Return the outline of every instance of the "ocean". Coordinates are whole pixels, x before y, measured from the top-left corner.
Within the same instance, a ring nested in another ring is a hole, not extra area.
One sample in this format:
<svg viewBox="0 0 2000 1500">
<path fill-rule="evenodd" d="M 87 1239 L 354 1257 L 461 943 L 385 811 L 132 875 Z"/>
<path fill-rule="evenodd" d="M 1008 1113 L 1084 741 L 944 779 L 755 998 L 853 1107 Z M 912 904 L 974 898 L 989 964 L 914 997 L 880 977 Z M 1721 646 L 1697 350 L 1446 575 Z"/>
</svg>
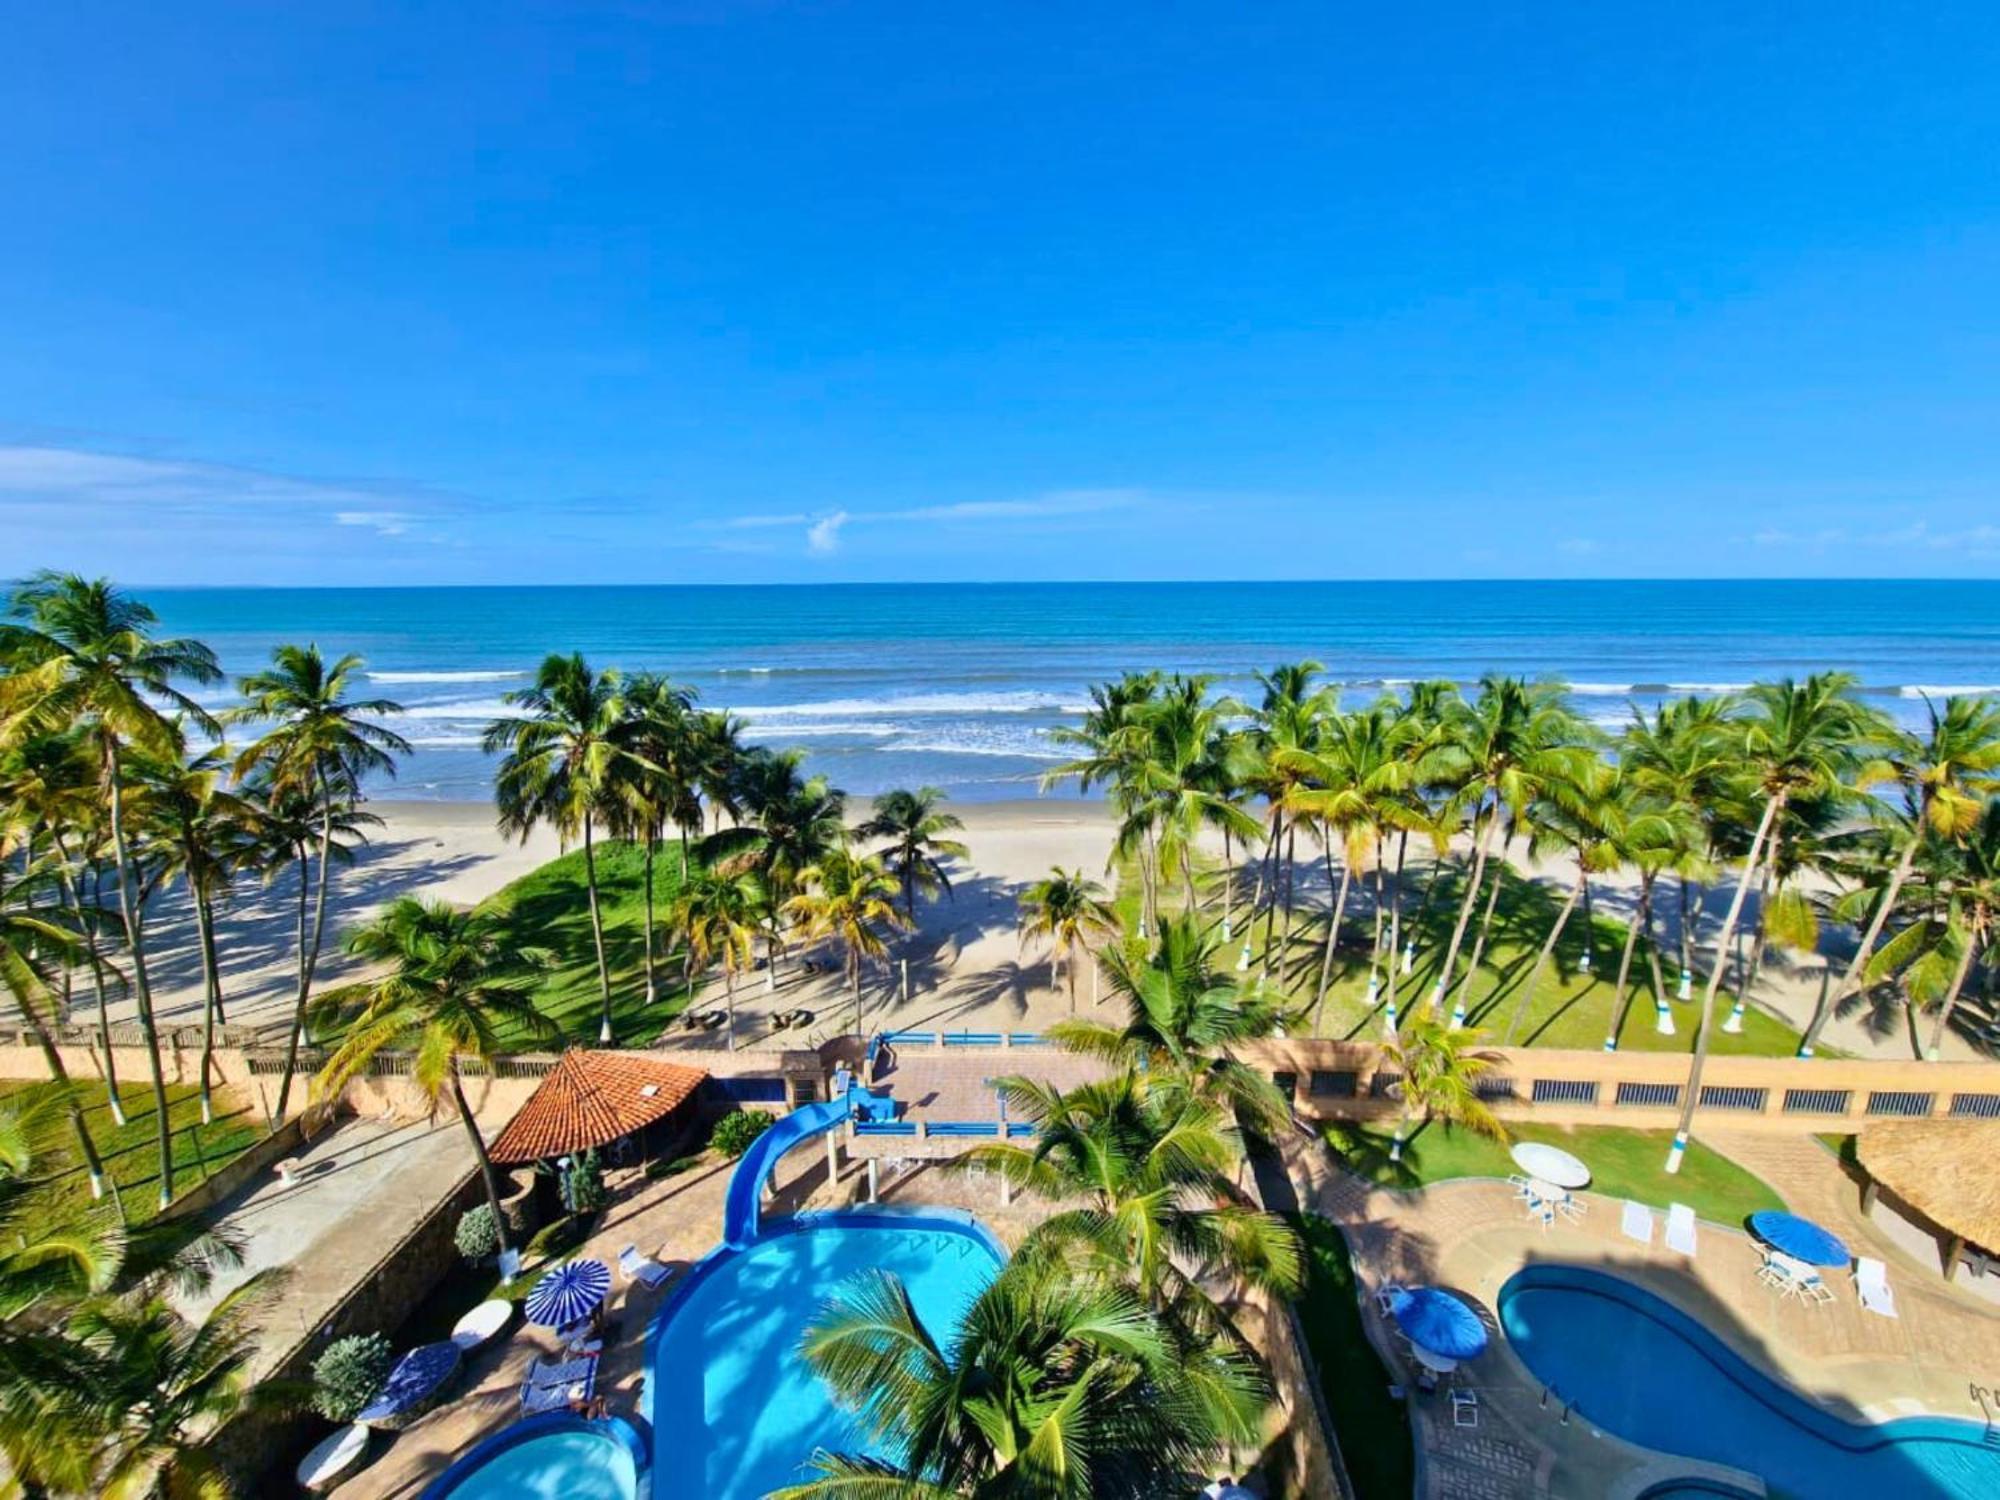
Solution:
<svg viewBox="0 0 2000 1500">
<path fill-rule="evenodd" d="M 1565 679 L 1585 712 L 1611 726 L 1666 694 L 1721 691 L 1763 677 L 1837 667 L 1857 674 L 1872 699 L 1905 723 L 1921 721 L 1924 693 L 2000 692 L 2000 581 L 1447 582 L 567 587 L 140 590 L 171 632 L 205 639 L 232 675 L 256 668 L 278 642 L 297 641 L 366 657 L 370 691 L 404 705 L 396 726 L 417 749 L 382 797 L 473 801 L 490 795 L 491 762 L 476 746 L 480 730 L 547 652 L 580 650 L 594 665 L 662 671 L 696 689 L 703 706 L 731 708 L 749 719 L 753 741 L 804 748 L 810 768 L 862 798 L 894 786 L 937 785 L 961 801 L 1027 797 L 1062 754 L 1047 732 L 1080 713 L 1089 684 L 1141 667 L 1215 674 L 1220 688 L 1250 695 L 1254 670 L 1312 656 L 1353 705 L 1415 678 L 1448 677 L 1469 684 L 1488 671 Z"/>
</svg>

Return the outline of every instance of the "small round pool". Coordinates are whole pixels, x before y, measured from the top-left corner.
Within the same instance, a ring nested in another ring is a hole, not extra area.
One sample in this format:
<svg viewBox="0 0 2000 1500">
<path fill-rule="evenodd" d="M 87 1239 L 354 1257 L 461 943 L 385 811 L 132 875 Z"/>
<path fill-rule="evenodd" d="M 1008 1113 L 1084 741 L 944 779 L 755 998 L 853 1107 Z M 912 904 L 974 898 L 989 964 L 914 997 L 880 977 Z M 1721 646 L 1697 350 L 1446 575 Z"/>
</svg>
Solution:
<svg viewBox="0 0 2000 1500">
<path fill-rule="evenodd" d="M 1757 1473 L 1774 1500 L 1849 1500 L 1855 1496 L 1924 1500 L 1989 1500 L 2000 1493 L 2000 1447 L 1988 1446 L 1984 1427 L 1973 1422 L 1923 1416 L 1874 1425 L 1845 1422 L 1791 1388 L 1761 1373 L 1689 1314 L 1621 1278 L 1575 1266 L 1535 1265 L 1516 1273 L 1499 1291 L 1498 1317 L 1511 1345 L 1530 1371 L 1592 1423 L 1638 1445 Z M 1684 1480 L 1648 1494 L 1728 1493 Z"/>
<path fill-rule="evenodd" d="M 587 1500 L 634 1500 L 645 1465 L 645 1447 L 635 1427 L 619 1418 L 588 1420 L 565 1411 L 523 1419 L 473 1447 L 422 1493 L 422 1500 Z"/>
<path fill-rule="evenodd" d="M 668 1298 L 649 1329 L 648 1418 L 653 1428 L 654 1472 L 673 1472 L 686 1491 L 709 1500 L 757 1500 L 775 1488 L 801 1482 L 815 1449 L 871 1451 L 852 1415 L 840 1409 L 798 1351 L 804 1328 L 834 1291 L 866 1270 L 892 1271 L 903 1280 L 919 1317 L 941 1345 L 953 1338 L 969 1306 L 997 1274 L 1005 1253 L 991 1234 L 968 1215 L 952 1210 L 878 1207 L 799 1216 L 764 1224 L 760 1237 L 741 1250 L 720 1249 L 701 1261 Z"/>
</svg>

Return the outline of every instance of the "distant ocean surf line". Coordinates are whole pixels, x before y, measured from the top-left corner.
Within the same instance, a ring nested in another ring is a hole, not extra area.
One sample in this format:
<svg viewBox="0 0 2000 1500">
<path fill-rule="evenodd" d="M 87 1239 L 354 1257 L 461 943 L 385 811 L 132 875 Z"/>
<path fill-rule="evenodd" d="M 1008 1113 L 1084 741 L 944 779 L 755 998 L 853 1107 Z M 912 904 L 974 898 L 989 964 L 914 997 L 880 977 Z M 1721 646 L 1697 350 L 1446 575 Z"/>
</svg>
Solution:
<svg viewBox="0 0 2000 1500">
<path fill-rule="evenodd" d="M 2000 582 L 1259 583 L 142 591 L 169 630 L 210 641 L 233 674 L 256 668 L 279 642 L 309 640 L 366 657 L 370 691 L 403 703 L 416 751 L 383 796 L 486 801 L 493 762 L 478 749 L 479 733 L 549 651 L 580 651 L 594 663 L 664 672 L 695 687 L 703 703 L 741 713 L 753 742 L 799 745 L 813 769 L 862 798 L 893 785 L 936 784 L 961 800 L 1026 797 L 1064 752 L 1049 732 L 1076 719 L 1093 683 L 1144 667 L 1212 674 L 1219 689 L 1255 700 L 1255 670 L 1316 658 L 1353 703 L 1431 677 L 1471 684 L 1487 671 L 1566 679 L 1588 716 L 1609 727 L 1664 697 L 1732 690 L 1757 679 L 1834 668 L 1856 673 L 1869 696 L 1906 723 L 1921 721 L 1925 698 L 2000 689 Z M 230 695 L 203 692 L 203 702 L 222 707 Z"/>
</svg>

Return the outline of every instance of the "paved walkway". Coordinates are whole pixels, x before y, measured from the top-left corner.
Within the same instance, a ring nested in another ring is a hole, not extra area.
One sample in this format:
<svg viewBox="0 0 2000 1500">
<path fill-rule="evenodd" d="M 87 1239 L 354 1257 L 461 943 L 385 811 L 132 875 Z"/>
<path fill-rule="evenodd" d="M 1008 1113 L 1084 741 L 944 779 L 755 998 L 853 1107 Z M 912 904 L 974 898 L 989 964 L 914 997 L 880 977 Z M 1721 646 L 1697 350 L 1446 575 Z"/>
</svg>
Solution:
<svg viewBox="0 0 2000 1500">
<path fill-rule="evenodd" d="M 1794 1208 L 1835 1228 L 1853 1248 L 1887 1260 L 1900 1314 L 1893 1321 L 1862 1312 L 1845 1276 L 1833 1276 L 1835 1302 L 1818 1306 L 1783 1298 L 1754 1279 L 1761 1255 L 1740 1228 L 1702 1222 L 1695 1260 L 1621 1236 L 1618 1201 L 1586 1192 L 1586 1218 L 1544 1231 L 1530 1225 L 1509 1186 L 1493 1180 L 1466 1180 L 1408 1193 L 1379 1189 L 1341 1170 L 1318 1141 L 1300 1135 L 1283 1146 L 1286 1169 L 1302 1204 L 1339 1222 L 1348 1238 L 1360 1281 L 1370 1289 L 1387 1282 L 1438 1284 L 1454 1288 L 1492 1317 L 1501 1285 L 1525 1263 L 1557 1261 L 1612 1270 L 1687 1310 L 1749 1360 L 1852 1422 L 1923 1413 L 1981 1419 L 1967 1385 L 2000 1379 L 2000 1310 L 1945 1284 L 1934 1269 L 1907 1255 L 1860 1214 L 1859 1193 L 1830 1153 L 1809 1138 L 1776 1136 L 1710 1137 L 1710 1144 L 1770 1181 Z M 1648 1467 L 1652 1456 L 1574 1419 L 1565 1424 L 1563 1401 L 1551 1398 L 1502 1341 L 1467 1372 L 1485 1408 L 1477 1430 L 1454 1429 L 1448 1404 L 1424 1400 L 1412 1407 L 1431 1496 L 1599 1496 L 1636 1492 L 1639 1482 L 1697 1468 L 1678 1459 L 1665 1469 Z M 1366 1321 L 1396 1380 L 1411 1378 L 1407 1354 L 1370 1305 Z"/>
</svg>

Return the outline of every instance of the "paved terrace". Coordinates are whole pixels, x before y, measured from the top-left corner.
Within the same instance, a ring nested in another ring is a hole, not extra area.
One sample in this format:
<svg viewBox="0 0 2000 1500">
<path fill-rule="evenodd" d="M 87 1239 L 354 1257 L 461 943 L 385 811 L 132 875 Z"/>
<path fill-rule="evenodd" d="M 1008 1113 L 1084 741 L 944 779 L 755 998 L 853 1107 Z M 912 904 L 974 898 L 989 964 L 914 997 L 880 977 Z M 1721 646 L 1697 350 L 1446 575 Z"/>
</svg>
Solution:
<svg viewBox="0 0 2000 1500">
<path fill-rule="evenodd" d="M 1741 1229 L 1702 1221 L 1694 1262 L 1655 1244 L 1644 1247 L 1618 1233 L 1619 1200 L 1588 1192 L 1585 1220 L 1544 1231 L 1529 1224 L 1511 1188 L 1493 1179 L 1453 1182 L 1408 1192 L 1380 1189 L 1341 1170 L 1318 1142 L 1301 1133 L 1282 1147 L 1286 1172 L 1302 1206 L 1338 1221 L 1346 1234 L 1366 1293 L 1385 1282 L 1441 1284 L 1455 1289 L 1483 1309 L 1490 1325 L 1500 1286 L 1527 1262 L 1561 1261 L 1606 1269 L 1631 1279 L 1696 1316 L 1749 1360 L 1853 1422 L 1927 1413 L 1983 1420 L 1967 1384 L 1993 1386 L 2000 1375 L 2000 1309 L 1941 1280 L 1936 1265 L 1884 1233 L 1860 1212 L 1859 1191 L 1829 1152 L 1808 1136 L 1712 1132 L 1703 1139 L 1774 1185 L 1794 1209 L 1834 1228 L 1854 1250 L 1886 1260 L 1900 1315 L 1892 1320 L 1862 1312 L 1845 1276 L 1829 1276 L 1836 1300 L 1819 1306 L 1785 1298 L 1754 1280 L 1761 1256 Z M 1477 1430 L 1454 1429 L 1447 1402 L 1419 1399 L 1412 1409 L 1426 1480 L 1419 1493 L 1445 1500 L 1502 1500 L 1502 1496 L 1631 1496 L 1655 1480 L 1701 1469 L 1681 1459 L 1662 1467 L 1652 1455 L 1575 1420 L 1561 1425 L 1562 1409 L 1497 1337 L 1493 1349 L 1456 1378 L 1479 1391 L 1484 1412 Z M 1364 1318 L 1395 1379 L 1410 1380 L 1408 1356 L 1369 1299 Z"/>
</svg>

